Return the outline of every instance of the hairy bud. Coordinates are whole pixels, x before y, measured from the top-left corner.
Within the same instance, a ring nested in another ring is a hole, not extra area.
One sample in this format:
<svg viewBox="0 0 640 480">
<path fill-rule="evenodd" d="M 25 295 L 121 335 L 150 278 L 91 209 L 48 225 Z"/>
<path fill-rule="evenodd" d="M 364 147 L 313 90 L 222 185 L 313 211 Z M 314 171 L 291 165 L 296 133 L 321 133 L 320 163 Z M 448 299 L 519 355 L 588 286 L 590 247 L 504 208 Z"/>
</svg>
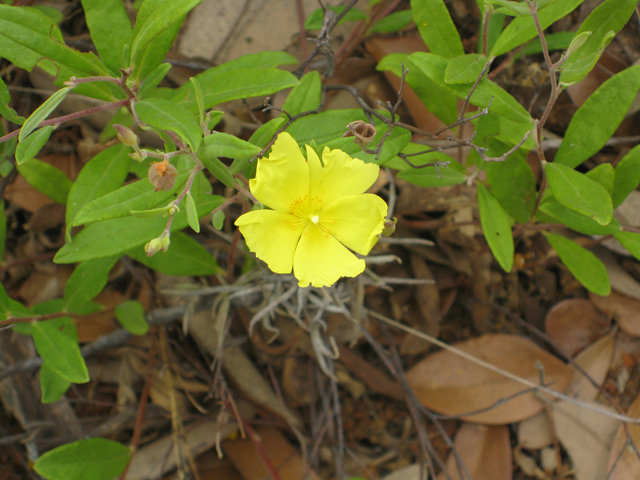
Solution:
<svg viewBox="0 0 640 480">
<path fill-rule="evenodd" d="M 113 124 L 114 128 L 115 128 L 117 133 L 117 137 L 123 144 L 134 148 L 139 145 L 139 140 L 136 134 L 129 128 L 125 126 L 117 124 Z"/>
</svg>

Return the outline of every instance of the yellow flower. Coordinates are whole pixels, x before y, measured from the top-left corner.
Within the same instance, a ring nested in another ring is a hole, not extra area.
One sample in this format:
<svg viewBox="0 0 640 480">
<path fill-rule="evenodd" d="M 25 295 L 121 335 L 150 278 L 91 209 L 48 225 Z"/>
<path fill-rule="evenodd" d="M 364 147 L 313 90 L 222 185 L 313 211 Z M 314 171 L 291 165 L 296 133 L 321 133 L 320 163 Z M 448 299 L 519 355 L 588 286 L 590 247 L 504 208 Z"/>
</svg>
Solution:
<svg viewBox="0 0 640 480">
<path fill-rule="evenodd" d="M 271 208 L 249 212 L 239 217 L 235 223 L 245 238 L 248 247 L 276 273 L 294 273 L 301 287 L 313 286 L 317 287 L 330 286 L 341 277 L 355 277 L 365 270 L 365 262 L 354 255 L 349 249 L 363 255 L 369 254 L 383 229 L 387 208 L 386 202 L 376 195 L 364 193 L 378 178 L 379 166 L 349 157 L 344 151 L 325 148 L 322 155 L 322 163 L 313 149 L 306 145 L 307 161 L 303 156 L 295 140 L 286 132 L 278 136 L 269 156 L 259 160 L 255 179 L 250 181 L 250 190 L 257 200 Z"/>
</svg>

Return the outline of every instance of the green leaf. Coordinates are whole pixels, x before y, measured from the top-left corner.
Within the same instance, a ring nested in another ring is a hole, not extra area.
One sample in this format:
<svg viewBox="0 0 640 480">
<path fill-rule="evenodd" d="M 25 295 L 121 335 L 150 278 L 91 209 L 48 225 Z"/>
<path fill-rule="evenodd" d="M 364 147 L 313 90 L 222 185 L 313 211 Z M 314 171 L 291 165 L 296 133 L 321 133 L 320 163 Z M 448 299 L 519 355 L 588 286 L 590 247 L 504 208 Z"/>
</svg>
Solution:
<svg viewBox="0 0 640 480">
<path fill-rule="evenodd" d="M 605 189 L 610 196 L 613 191 L 615 180 L 615 172 L 611 164 L 606 163 L 598 166 L 592 169 L 586 173 L 587 177 L 595 181 L 605 188 Z"/>
<path fill-rule="evenodd" d="M 236 59 L 208 69 L 199 74 L 195 77 L 203 88 L 203 93 L 208 93 L 210 89 L 217 87 L 214 82 L 213 78 L 236 70 L 242 69 L 263 70 L 285 64 L 297 64 L 298 60 L 291 55 L 283 51 L 266 51 L 258 53 L 245 55 Z M 174 90 L 172 98 L 182 100 L 193 99 L 195 94 L 191 82 L 185 82 L 182 86 Z M 222 79 L 232 77 L 219 77 Z"/>
<path fill-rule="evenodd" d="M 331 141 L 341 137 L 346 132 L 348 123 L 357 120 L 367 120 L 360 109 L 344 109 L 340 110 L 331 110 L 300 118 L 285 130 L 292 135 L 300 145 L 310 144 L 313 139 L 318 146 L 322 146 Z"/>
<path fill-rule="evenodd" d="M 480 76 L 487 62 L 487 58 L 483 55 L 479 54 L 470 54 L 466 55 L 461 55 L 450 60 L 446 68 L 444 80 L 446 84 L 473 84 Z"/>
<path fill-rule="evenodd" d="M 522 2 L 518 2 L 503 0 L 488 0 L 490 4 L 503 6 L 502 8 L 494 9 L 494 12 L 496 12 L 512 16 L 531 15 L 531 10 L 526 3 Z"/>
<path fill-rule="evenodd" d="M 200 227 L 198 219 L 199 219 L 197 210 L 194 199 L 190 192 L 187 192 L 186 199 L 186 208 L 187 220 L 190 227 L 198 234 L 200 230 Z"/>
<path fill-rule="evenodd" d="M 226 157 L 235 159 L 254 155 L 260 152 L 260 148 L 250 143 L 228 134 L 219 132 L 215 132 L 204 138 L 202 145 L 197 154 L 199 158 Z"/>
<path fill-rule="evenodd" d="M 43 364 L 40 370 L 41 400 L 42 403 L 53 403 L 61 398 L 71 385 L 71 382 L 59 375 L 45 364 Z"/>
<path fill-rule="evenodd" d="M 7 220 L 5 212 L 4 200 L 0 200 L 0 265 L 4 261 L 4 257 L 6 245 L 7 237 Z"/>
<path fill-rule="evenodd" d="M 164 78 L 171 68 L 173 66 L 169 63 L 161 63 L 150 73 L 146 77 L 140 87 L 138 91 L 138 99 L 142 100 L 142 99 L 146 98 L 151 95 L 154 90 Z"/>
<path fill-rule="evenodd" d="M 618 221 L 614 217 L 608 225 L 601 225 L 592 218 L 588 217 L 562 205 L 554 197 L 550 197 L 539 206 L 540 211 L 552 217 L 557 221 L 578 232 L 588 235 L 609 235 L 621 231 L 621 227 Z"/>
<path fill-rule="evenodd" d="M 611 198 L 606 190 L 601 185 L 569 167 L 549 162 L 545 167 L 548 183 L 553 194 L 559 203 L 582 214 L 592 218 L 602 225 L 606 225 L 611 221 L 613 209 Z"/>
<path fill-rule="evenodd" d="M 498 201 L 483 184 L 478 183 L 478 201 L 480 213 L 480 218 L 483 231 L 488 244 L 494 256 L 500 265 L 506 272 L 510 272 L 512 268 L 514 260 L 514 245 L 510 219 Z"/>
<path fill-rule="evenodd" d="M 249 139 L 249 143 L 253 144 L 262 149 L 271 141 L 277 131 L 286 121 L 284 118 L 281 117 L 272 119 L 259 127 Z M 257 161 L 250 165 L 249 162 L 253 156 L 246 156 L 246 157 L 234 160 L 229 169 L 231 174 L 235 174 L 244 171 L 246 178 L 254 178 Z"/>
<path fill-rule="evenodd" d="M 318 8 L 311 13 L 307 18 L 304 24 L 304 29 L 310 31 L 318 30 L 322 28 L 324 13 L 323 8 Z M 340 21 L 338 25 L 343 23 L 346 21 L 356 21 L 368 19 L 368 15 L 363 11 L 355 8 L 351 8 Z M 330 6 L 326 8 L 339 14 L 344 10 L 345 6 L 334 7 Z"/>
<path fill-rule="evenodd" d="M 536 183 L 534 175 L 530 167 L 524 158 L 516 153 L 509 156 L 505 162 L 486 162 L 485 168 L 489 185 L 493 194 L 510 216 L 520 223 L 528 222 L 533 212 L 536 200 Z"/>
<path fill-rule="evenodd" d="M 134 248 L 127 251 L 126 254 L 135 260 L 152 269 L 158 272 L 174 276 L 190 276 L 211 275 L 220 272 L 220 269 L 212 255 L 200 244 L 195 240 L 183 232 L 176 232 L 171 234 L 171 244 L 169 249 L 165 252 L 160 252 L 151 257 L 147 257 L 142 248 Z"/>
<path fill-rule="evenodd" d="M 47 163 L 32 158 L 29 162 L 17 166 L 18 171 L 25 179 L 30 184 L 35 188 L 53 200 L 59 203 L 65 204 L 72 184 L 71 180 L 61 171 Z"/>
<path fill-rule="evenodd" d="M 282 110 L 292 116 L 298 115 L 300 113 L 317 109 L 320 104 L 322 96 L 322 85 L 319 73 L 316 71 L 312 71 L 304 75 L 300 80 L 300 84 L 294 87 L 283 105 Z M 287 117 L 283 112 L 282 116 Z"/>
<path fill-rule="evenodd" d="M 575 36 L 575 32 L 554 32 L 556 33 L 545 34 L 545 40 L 549 51 L 567 50 L 571 44 Z M 528 56 L 534 55 L 543 52 L 542 44 L 539 38 L 535 38 L 528 43 L 523 47 L 523 53 Z M 513 59 L 521 57 L 519 52 Z"/>
<path fill-rule="evenodd" d="M 55 263 L 72 263 L 121 254 L 133 248 L 142 246 L 160 234 L 165 229 L 167 218 L 157 217 L 143 219 L 132 217 L 124 217 L 99 222 L 89 225 L 76 235 L 72 243 L 65 244 L 57 253 L 54 259 Z M 223 202 L 225 198 L 214 195 L 202 194 L 198 197 L 197 208 L 200 216 L 206 215 Z M 174 218 L 171 227 L 171 231 L 181 230 L 187 226 L 186 212 L 182 209 Z"/>
<path fill-rule="evenodd" d="M 532 123 L 532 118 L 525 108 L 516 101 L 514 97 L 487 78 L 483 78 L 478 84 L 469 102 L 481 108 L 487 108 L 491 102 L 490 112 L 518 123 Z M 471 90 L 472 85 L 465 85 L 447 84 L 444 79 L 449 61 L 445 58 L 431 53 L 418 52 L 409 56 L 410 60 L 435 83 L 449 90 L 461 98 L 465 98 Z"/>
<path fill-rule="evenodd" d="M 36 348 L 44 363 L 61 376 L 67 380 L 76 383 L 85 383 L 89 381 L 88 371 L 85 363 L 81 355 L 78 344 L 68 336 L 61 332 L 58 328 L 47 321 L 40 321 L 32 323 L 32 334 Z"/>
<path fill-rule="evenodd" d="M 9 298 L 4 288 L 0 282 L 0 319 L 3 320 L 13 317 L 9 305 Z"/>
<path fill-rule="evenodd" d="M 449 59 L 464 54 L 464 50 L 460 37 L 447 8 L 443 0 L 411 0 L 411 7 L 415 23 L 425 43 L 433 53 Z"/>
<path fill-rule="evenodd" d="M 489 56 L 499 56 L 527 42 L 537 36 L 537 30 L 532 16 L 523 16 L 515 19 L 507 26 L 494 45 Z M 539 21 L 543 30 L 550 26 L 554 22 L 567 15 L 579 6 L 585 0 L 558 0 L 553 2 L 538 12 Z"/>
<path fill-rule="evenodd" d="M 215 229 L 220 230 L 222 230 L 223 226 L 224 226 L 225 214 L 223 210 L 219 210 L 212 215 L 212 225 Z"/>
<path fill-rule="evenodd" d="M 190 173 L 186 171 L 177 177 L 174 187 L 168 191 L 154 191 L 154 187 L 146 178 L 130 184 L 96 199 L 85 205 L 77 214 L 74 220 L 74 226 L 104 220 L 130 216 L 132 211 L 139 211 L 148 210 L 163 205 L 173 198 L 174 194 L 185 184 Z"/>
<path fill-rule="evenodd" d="M 217 157 L 213 156 L 201 156 L 200 159 L 210 173 L 219 180 L 226 186 L 230 188 L 233 188 L 235 184 L 235 181 L 227 166 L 220 161 Z"/>
<path fill-rule="evenodd" d="M 204 102 L 202 89 L 200 83 L 194 76 L 189 79 L 192 84 L 196 94 L 196 99 L 198 107 L 199 123 L 201 127 L 205 124 Z"/>
<path fill-rule="evenodd" d="M 402 63 L 408 71 L 406 75 L 405 80 L 431 112 L 435 115 L 447 125 L 455 122 L 458 117 L 457 105 L 458 99 L 452 92 L 434 82 L 412 63 L 408 59 L 409 54 L 403 53 L 394 53 L 385 56 L 378 64 L 377 70 L 382 71 L 390 71 L 400 78 L 402 75 Z"/>
<path fill-rule="evenodd" d="M 396 32 L 406 27 L 413 19 L 413 14 L 411 10 L 403 10 L 391 13 L 375 23 L 373 25 L 369 30 L 369 34 L 378 33 L 387 33 Z"/>
<path fill-rule="evenodd" d="M 598 60 L 615 35 L 615 32 L 611 31 L 605 35 L 600 44 L 593 52 L 581 54 L 579 50 L 571 56 L 575 61 L 571 63 L 568 67 L 564 67 L 561 75 L 560 86 L 564 87 L 572 85 L 583 79 L 595 66 Z M 592 32 L 583 32 L 583 35 Z"/>
<path fill-rule="evenodd" d="M 60 86 L 72 76 L 83 77 L 108 75 L 108 70 L 93 53 L 82 53 L 65 45 L 62 34 L 51 18 L 36 9 L 25 7 L 12 7 L 0 4 L 0 55 L 19 67 L 29 71 L 37 64 L 50 74 L 57 77 L 56 85 Z M 114 97 L 112 89 L 104 82 L 97 82 L 77 86 L 75 92 L 108 101 L 112 101 Z"/>
<path fill-rule="evenodd" d="M 212 83 L 204 91 L 204 105 L 206 110 L 218 104 L 233 100 L 273 94 L 281 90 L 299 85 L 299 81 L 294 75 L 288 72 L 273 68 L 264 69 L 258 68 L 248 68 L 244 69 L 238 69 L 219 74 L 211 78 Z M 185 101 L 181 104 L 193 113 L 197 113 L 197 100 L 192 95 L 189 100 Z M 172 98 L 177 101 L 182 99 L 184 94 L 178 94 Z"/>
<path fill-rule="evenodd" d="M 131 452 L 128 447 L 119 443 L 100 438 L 93 438 L 63 445 L 47 452 L 38 459 L 33 466 L 36 472 L 50 480 L 112 480 L 122 473 L 129 461 Z"/>
<path fill-rule="evenodd" d="M 91 38 L 102 61 L 115 74 L 119 74 L 119 68 L 126 68 L 128 65 L 122 57 L 124 46 L 131 43 L 132 35 L 132 26 L 122 0 L 82 0 L 82 5 L 85 15 L 86 22 L 91 34 Z"/>
<path fill-rule="evenodd" d="M 90 260 L 80 263 L 76 268 L 66 283 L 63 300 L 64 301 L 62 310 L 68 312 L 74 312 L 98 295 L 106 285 L 108 280 L 108 275 L 113 266 L 119 258 L 119 256 L 113 256 Z"/>
<path fill-rule="evenodd" d="M 27 137 L 17 145 L 15 154 L 17 163 L 21 164 L 35 157 L 46 143 L 48 140 L 53 130 L 54 126 L 46 126 L 39 129 Z"/>
<path fill-rule="evenodd" d="M 635 233 L 631 232 L 624 232 L 620 232 L 614 233 L 614 237 L 628 250 L 631 255 L 640 260 L 640 234 Z"/>
<path fill-rule="evenodd" d="M 20 142 L 21 142 L 43 122 L 64 99 L 71 89 L 71 87 L 67 87 L 57 91 L 53 94 L 27 118 L 21 129 L 18 137 Z"/>
<path fill-rule="evenodd" d="M 115 316 L 123 327 L 129 332 L 135 335 L 145 335 L 149 330 L 149 324 L 145 318 L 144 309 L 140 302 L 133 300 L 128 300 L 115 307 Z"/>
<path fill-rule="evenodd" d="M 549 233 L 544 233 L 547 239 L 565 265 L 582 285 L 590 291 L 598 295 L 607 296 L 611 290 L 608 273 L 604 265 L 593 253 L 579 245 L 575 242 L 561 235 Z"/>
<path fill-rule="evenodd" d="M 141 64 L 140 59 L 141 55 L 148 52 L 153 41 L 167 31 L 172 31 L 176 24 L 181 25 L 186 14 L 198 4 L 202 0 L 184 0 L 177 2 L 173 0 L 160 0 L 151 2 L 146 0 L 143 4 L 137 19 L 133 34 L 131 49 L 131 64 L 139 68 Z M 151 70 L 157 68 L 155 64 Z M 166 51 L 162 53 L 164 57 Z M 135 78 L 145 78 L 139 76 Z"/>
<path fill-rule="evenodd" d="M 626 154 L 618 164 L 615 169 L 615 181 L 612 195 L 613 207 L 614 209 L 621 205 L 630 193 L 637 188 L 640 183 L 640 144 Z"/>
<path fill-rule="evenodd" d="M 582 24 L 576 34 L 577 37 L 586 32 L 592 32 L 583 45 L 567 58 L 562 67 L 563 71 L 559 79 L 562 84 L 569 85 L 580 81 L 593 68 L 604 49 L 612 39 L 625 25 L 635 10 L 637 2 L 633 0 L 606 0 L 593 10 Z M 590 59 L 587 63 L 584 59 Z"/>
<path fill-rule="evenodd" d="M 16 124 L 21 125 L 24 123 L 25 119 L 24 117 L 18 116 L 14 109 L 11 108 L 7 105 L 11 102 L 11 97 L 8 88 L 1 77 L 0 80 L 0 115 L 7 119 L 9 121 Z"/>
<path fill-rule="evenodd" d="M 123 184 L 128 172 L 128 167 L 130 160 L 129 154 L 132 150 L 122 144 L 117 144 L 104 150 L 95 156 L 83 167 L 68 194 L 66 214 L 66 223 L 70 231 L 77 213 L 81 210 L 84 205 L 117 189 Z"/>
<path fill-rule="evenodd" d="M 455 185 L 465 183 L 467 176 L 463 173 L 452 168 L 442 167 L 438 169 L 434 167 L 427 167 L 418 169 L 414 169 L 409 167 L 398 174 L 398 177 L 416 185 L 424 187 L 439 187 Z M 441 160 L 438 158 L 434 158 L 425 163 L 430 163 Z M 416 164 L 413 157 L 409 160 Z"/>
<path fill-rule="evenodd" d="M 162 130 L 170 130 L 175 132 L 184 140 L 188 143 L 192 151 L 196 151 L 200 145 L 203 135 L 203 131 L 192 113 L 175 102 L 159 98 L 151 98 L 140 101 L 135 104 L 135 109 L 141 121 Z"/>
</svg>

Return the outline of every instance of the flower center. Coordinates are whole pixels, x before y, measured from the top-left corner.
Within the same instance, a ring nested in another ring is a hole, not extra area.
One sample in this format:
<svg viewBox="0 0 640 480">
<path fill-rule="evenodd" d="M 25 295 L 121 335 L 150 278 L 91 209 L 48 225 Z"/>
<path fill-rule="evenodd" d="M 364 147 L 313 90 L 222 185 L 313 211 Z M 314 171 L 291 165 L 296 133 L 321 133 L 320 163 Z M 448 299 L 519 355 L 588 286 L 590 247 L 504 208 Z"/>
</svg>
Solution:
<svg viewBox="0 0 640 480">
<path fill-rule="evenodd" d="M 319 221 L 319 216 L 317 215 L 309 215 L 309 219 L 315 224 L 317 224 Z"/>
</svg>

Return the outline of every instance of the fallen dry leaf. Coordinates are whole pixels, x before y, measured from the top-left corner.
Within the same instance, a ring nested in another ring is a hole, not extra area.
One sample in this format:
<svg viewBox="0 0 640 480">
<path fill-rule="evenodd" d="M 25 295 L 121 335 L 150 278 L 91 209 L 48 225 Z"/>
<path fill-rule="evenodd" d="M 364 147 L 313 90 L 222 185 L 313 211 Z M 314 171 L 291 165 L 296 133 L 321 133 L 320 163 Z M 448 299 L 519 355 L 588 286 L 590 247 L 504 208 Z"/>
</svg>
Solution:
<svg viewBox="0 0 640 480">
<path fill-rule="evenodd" d="M 125 478 L 127 480 L 137 480 L 142 479 L 151 480 L 159 478 L 176 467 L 176 456 L 173 443 L 174 435 L 169 434 L 137 450 L 132 459 L 130 467 Z M 217 438 L 226 439 L 238 429 L 236 423 L 220 425 L 216 419 L 195 423 L 187 427 L 183 438 L 184 446 L 189 449 L 194 458 L 199 454 L 210 449 L 215 445 Z"/>
<path fill-rule="evenodd" d="M 459 416 L 466 420 L 481 423 L 502 425 L 517 422 L 534 415 L 542 409 L 543 405 L 533 392 L 516 396 L 505 403 L 491 408 L 497 402 L 508 398 L 527 389 L 524 385 L 472 362 L 450 351 L 440 351 L 424 359 L 407 372 L 407 379 L 421 402 L 429 408 L 447 415 Z M 564 391 L 571 380 L 571 370 L 562 362 L 527 339 L 507 334 L 489 334 L 478 338 L 455 344 L 456 348 L 537 384 L 540 373 L 536 367 L 537 361 L 543 365 L 546 382 L 555 390 Z M 489 409 L 478 414 L 464 415 L 482 409 Z"/>
<path fill-rule="evenodd" d="M 630 447 L 626 445 L 627 437 L 626 431 L 623 424 L 621 425 L 615 437 L 610 451 L 607 474 L 610 474 L 607 480 L 627 480 L 640 478 L 640 459 Z M 627 415 L 633 418 L 640 418 L 640 396 L 637 396 L 633 403 L 627 412 Z M 628 424 L 629 433 L 636 446 L 640 445 L 640 425 Z"/>
<path fill-rule="evenodd" d="M 561 400 L 552 403 L 554 422 L 557 436 L 572 460 L 572 468 L 575 472 L 576 480 L 600 480 L 606 477 L 608 458 L 611 445 L 616 432 L 620 425 L 620 421 L 599 412 L 592 411 L 565 400 Z M 606 409 L 607 407 L 593 401 L 594 406 Z M 628 477 L 629 480 L 638 477 Z"/>
<path fill-rule="evenodd" d="M 553 443 L 553 434 L 549 420 L 548 415 L 546 411 L 541 411 L 535 415 L 520 422 L 518 429 L 518 446 L 530 450 L 539 450 Z"/>
<path fill-rule="evenodd" d="M 475 480 L 511 480 L 513 471 L 512 464 L 512 455 L 508 429 L 506 425 L 492 426 L 464 423 L 459 430 L 454 441 L 454 445 L 471 478 Z M 450 455 L 447 461 L 447 472 L 452 480 L 459 480 L 468 476 L 461 476 L 454 456 Z M 442 472 L 436 479 L 443 480 L 447 478 Z"/>
<path fill-rule="evenodd" d="M 574 360 L 577 365 L 590 376 L 595 383 L 601 386 L 606 378 L 612 359 L 615 342 L 615 338 L 613 334 L 608 334 L 585 349 Z M 574 377 L 567 390 L 567 395 L 584 400 L 595 400 L 599 392 L 597 388 L 580 372 L 572 366 L 571 368 L 575 370 Z"/>
<path fill-rule="evenodd" d="M 575 298 L 561 301 L 549 310 L 545 320 L 545 329 L 547 334 L 566 356 L 572 357 L 602 335 L 609 328 L 606 316 L 601 313 L 590 300 Z"/>
<path fill-rule="evenodd" d="M 590 294 L 591 299 L 597 307 L 607 315 L 613 316 L 620 326 L 622 330 L 631 335 L 640 336 L 640 301 L 636 299 L 620 293 L 613 291 L 607 296 L 602 296 Z"/>
<path fill-rule="evenodd" d="M 241 474 L 245 480 L 262 480 L 270 477 L 270 472 L 265 463 L 265 456 L 278 474 L 280 480 L 298 480 L 306 478 L 310 480 L 320 480 L 316 473 L 307 466 L 298 452 L 277 428 L 271 427 L 256 428 L 256 432 L 259 437 L 259 445 L 251 439 L 227 440 L 221 443 L 223 450 Z"/>
</svg>

